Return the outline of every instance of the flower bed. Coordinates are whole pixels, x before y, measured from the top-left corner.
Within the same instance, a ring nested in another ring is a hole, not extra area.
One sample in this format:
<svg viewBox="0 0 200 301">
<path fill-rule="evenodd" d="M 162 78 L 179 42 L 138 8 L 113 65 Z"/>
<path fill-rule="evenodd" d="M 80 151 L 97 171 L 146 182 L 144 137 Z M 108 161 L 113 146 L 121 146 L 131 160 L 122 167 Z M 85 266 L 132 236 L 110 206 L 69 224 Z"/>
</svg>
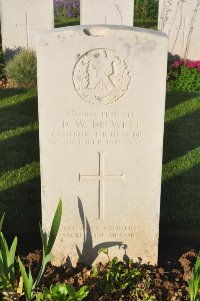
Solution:
<svg viewBox="0 0 200 301">
<path fill-rule="evenodd" d="M 169 64 L 168 73 L 168 80 L 169 88 L 172 90 L 185 91 L 200 91 L 200 60 L 194 61 L 192 60 L 176 59 Z"/>
<path fill-rule="evenodd" d="M 56 19 L 65 18 L 75 18 L 80 16 L 80 0 L 54 0 L 54 4 L 55 16 Z"/>
<path fill-rule="evenodd" d="M 185 254 L 180 258 L 178 262 L 165 260 L 163 266 L 152 266 L 142 264 L 140 257 L 136 263 L 126 256 L 123 262 L 119 261 L 117 257 L 110 258 L 108 249 L 100 249 L 98 253 L 102 253 L 107 257 L 108 263 L 105 265 L 100 264 L 91 268 L 79 266 L 75 268 L 63 266 L 59 268 L 54 267 L 48 264 L 53 258 L 51 251 L 55 241 L 60 225 L 62 213 L 62 201 L 60 200 L 52 222 L 51 230 L 48 239 L 40 225 L 40 230 L 42 242 L 42 251 L 30 254 L 23 258 L 16 259 L 17 237 L 13 240 L 10 249 L 2 232 L 2 228 L 4 219 L 4 214 L 0 221 L 0 290 L 1 300 L 6 301 L 77 301 L 88 300 L 93 301 L 97 300 L 112 301 L 129 301 L 127 300 L 138 301 L 199 301 L 200 277 L 200 257 L 192 251 Z"/>
</svg>

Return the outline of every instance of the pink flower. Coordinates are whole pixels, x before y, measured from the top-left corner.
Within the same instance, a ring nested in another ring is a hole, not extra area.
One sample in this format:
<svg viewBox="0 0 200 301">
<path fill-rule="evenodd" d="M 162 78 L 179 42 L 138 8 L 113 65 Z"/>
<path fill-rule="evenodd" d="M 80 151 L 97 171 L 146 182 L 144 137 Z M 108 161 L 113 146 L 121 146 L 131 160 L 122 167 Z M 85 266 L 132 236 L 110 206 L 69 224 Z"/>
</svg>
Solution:
<svg viewBox="0 0 200 301">
<path fill-rule="evenodd" d="M 200 60 L 195 61 L 193 60 L 189 60 L 179 59 L 181 60 L 176 60 L 172 63 L 172 67 L 174 68 L 178 68 L 180 66 L 185 66 L 190 69 L 193 69 L 194 68 L 198 70 L 199 73 L 200 71 Z"/>
<path fill-rule="evenodd" d="M 177 68 L 179 67 L 179 60 L 178 62 L 177 60 L 173 62 L 172 67 Z"/>
</svg>

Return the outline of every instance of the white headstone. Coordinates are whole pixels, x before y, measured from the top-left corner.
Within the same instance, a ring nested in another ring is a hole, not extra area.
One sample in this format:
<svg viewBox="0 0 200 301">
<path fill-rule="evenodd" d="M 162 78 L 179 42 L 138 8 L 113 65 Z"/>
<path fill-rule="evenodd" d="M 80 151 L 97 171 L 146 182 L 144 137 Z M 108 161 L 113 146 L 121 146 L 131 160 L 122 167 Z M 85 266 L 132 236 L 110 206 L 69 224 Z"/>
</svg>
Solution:
<svg viewBox="0 0 200 301">
<path fill-rule="evenodd" d="M 4 50 L 8 49 L 12 50 L 14 49 L 27 48 L 36 49 L 36 36 L 39 32 L 52 29 L 54 28 L 54 15 L 53 0 L 0 0 L 1 8 L 1 23 L 2 41 L 2 45 Z"/>
<path fill-rule="evenodd" d="M 81 0 L 80 21 L 81 25 L 95 24 L 116 25 L 122 25 L 133 26 L 134 4 L 134 0 Z"/>
<path fill-rule="evenodd" d="M 160 30 L 168 34 L 169 38 L 169 52 L 174 55 L 178 55 L 183 58 L 198 60 L 200 59 L 200 0 L 159 0 L 159 30 Z"/>
<path fill-rule="evenodd" d="M 167 38 L 165 34 L 126 26 L 78 26 L 54 30 L 39 36 L 37 45 L 38 59 L 39 117 L 40 131 L 40 139 L 43 227 L 48 234 L 51 220 L 59 199 L 63 200 L 64 209 L 61 228 L 54 250 L 57 264 L 68 257 L 74 265 L 79 258 L 83 263 L 92 264 L 94 260 L 107 261 L 106 255 L 98 256 L 98 252 L 101 247 L 108 248 L 110 256 L 117 256 L 122 259 L 125 254 L 136 260 L 139 256 L 146 262 L 157 263 L 160 199 L 163 136 L 165 101 L 167 52 Z"/>
</svg>

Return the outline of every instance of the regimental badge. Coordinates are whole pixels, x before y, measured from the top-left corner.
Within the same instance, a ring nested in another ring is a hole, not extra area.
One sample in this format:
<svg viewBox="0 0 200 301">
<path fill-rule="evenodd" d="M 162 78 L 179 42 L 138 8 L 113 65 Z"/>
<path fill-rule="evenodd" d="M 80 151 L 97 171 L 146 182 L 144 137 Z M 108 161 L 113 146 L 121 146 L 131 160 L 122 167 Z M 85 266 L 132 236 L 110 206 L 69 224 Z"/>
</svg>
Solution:
<svg viewBox="0 0 200 301">
<path fill-rule="evenodd" d="M 100 103 L 106 105 L 111 104 L 117 101 L 124 96 L 128 89 L 130 84 L 131 78 L 131 74 L 130 69 L 125 60 L 117 55 L 115 51 L 108 49 L 96 49 L 88 52 L 81 56 L 74 68 L 73 75 L 73 81 L 75 89 L 82 98 L 89 103 L 94 104 Z"/>
</svg>

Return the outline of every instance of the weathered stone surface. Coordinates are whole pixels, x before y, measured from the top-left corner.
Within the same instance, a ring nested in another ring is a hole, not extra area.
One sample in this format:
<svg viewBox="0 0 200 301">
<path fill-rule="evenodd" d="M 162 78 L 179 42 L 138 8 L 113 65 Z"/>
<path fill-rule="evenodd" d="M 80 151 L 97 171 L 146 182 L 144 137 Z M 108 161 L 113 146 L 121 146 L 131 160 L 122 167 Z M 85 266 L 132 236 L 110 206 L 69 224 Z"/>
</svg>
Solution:
<svg viewBox="0 0 200 301">
<path fill-rule="evenodd" d="M 0 0 L 1 10 L 1 21 L 2 43 L 3 49 L 16 50 L 22 48 L 28 48 L 35 49 L 36 45 L 36 36 L 38 32 L 49 30 L 54 28 L 54 15 L 53 0 Z"/>
<path fill-rule="evenodd" d="M 95 24 L 116 25 L 124 25 L 133 26 L 134 4 L 134 0 L 81 0 L 81 15 L 80 19 L 81 25 Z"/>
<path fill-rule="evenodd" d="M 61 229 L 54 250 L 57 264 L 70 259 L 74 265 L 78 260 L 88 264 L 107 260 L 105 255 L 98 256 L 98 251 L 101 247 L 109 248 L 110 257 L 117 256 L 122 259 L 124 255 L 136 259 L 140 256 L 146 262 L 157 263 L 158 246 L 161 174 L 166 80 L 167 40 L 166 34 L 125 26 L 79 26 L 54 30 L 39 36 L 37 48 L 38 54 L 38 78 L 41 167 L 43 227 L 49 233 L 50 223 L 59 199 L 62 198 L 64 207 Z"/>
<path fill-rule="evenodd" d="M 183 58 L 186 58 L 200 60 L 200 38 L 199 40 L 200 32 L 200 0 L 159 0 L 159 30 L 160 30 L 168 34 L 169 38 L 169 51 L 174 55 L 176 54 Z"/>
</svg>

